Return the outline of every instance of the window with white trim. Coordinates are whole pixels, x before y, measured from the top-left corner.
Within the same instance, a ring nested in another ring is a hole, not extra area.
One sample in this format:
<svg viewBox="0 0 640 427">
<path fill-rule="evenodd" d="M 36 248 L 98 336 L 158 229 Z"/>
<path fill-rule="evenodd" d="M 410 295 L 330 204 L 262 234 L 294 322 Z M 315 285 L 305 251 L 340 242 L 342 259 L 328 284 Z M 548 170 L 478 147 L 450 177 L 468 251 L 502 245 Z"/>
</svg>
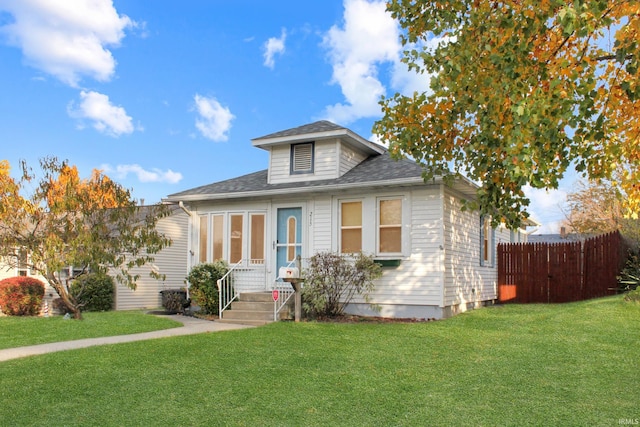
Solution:
<svg viewBox="0 0 640 427">
<path fill-rule="evenodd" d="M 249 250 L 250 252 L 250 264 L 265 264 L 265 214 L 261 213 L 252 213 L 250 216 L 250 240 L 249 238 L 250 246 Z"/>
<path fill-rule="evenodd" d="M 382 198 L 378 200 L 378 207 L 377 236 L 378 240 L 377 251 L 379 255 L 390 254 L 400 254 L 402 251 L 402 198 Z"/>
<path fill-rule="evenodd" d="M 248 262 L 254 265 L 264 265 L 266 248 L 266 214 L 262 212 L 225 212 L 221 213 L 211 213 L 200 215 L 199 219 L 198 242 L 199 253 L 197 258 L 199 263 L 213 262 L 222 259 L 234 264 L 249 257 Z"/>
<path fill-rule="evenodd" d="M 342 201 L 340 204 L 340 253 L 354 253 L 362 251 L 362 201 Z"/>
<path fill-rule="evenodd" d="M 480 266 L 494 267 L 493 262 L 495 257 L 494 251 L 495 245 L 495 230 L 491 226 L 491 216 L 481 216 L 480 221 Z"/>
<path fill-rule="evenodd" d="M 29 274 L 29 269 L 28 264 L 29 258 L 28 253 L 26 249 L 19 249 L 18 251 L 18 255 L 17 270 L 18 276 L 28 276 Z"/>
<path fill-rule="evenodd" d="M 296 174 L 313 173 L 314 169 L 314 142 L 306 142 L 308 143 L 293 144 L 291 145 L 290 174 Z"/>
</svg>

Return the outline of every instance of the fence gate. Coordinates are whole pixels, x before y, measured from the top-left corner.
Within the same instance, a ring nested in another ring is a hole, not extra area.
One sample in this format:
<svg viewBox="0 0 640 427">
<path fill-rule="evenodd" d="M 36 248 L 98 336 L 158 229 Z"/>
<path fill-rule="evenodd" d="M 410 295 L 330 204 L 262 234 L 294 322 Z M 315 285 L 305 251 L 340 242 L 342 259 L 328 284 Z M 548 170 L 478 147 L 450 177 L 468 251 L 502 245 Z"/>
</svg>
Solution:
<svg viewBox="0 0 640 427">
<path fill-rule="evenodd" d="M 614 294 L 617 287 L 617 276 L 621 258 L 621 238 L 619 232 L 616 232 L 588 239 L 582 242 L 498 244 L 498 297 L 500 302 L 529 303 L 555 303 L 577 301 Z"/>
</svg>

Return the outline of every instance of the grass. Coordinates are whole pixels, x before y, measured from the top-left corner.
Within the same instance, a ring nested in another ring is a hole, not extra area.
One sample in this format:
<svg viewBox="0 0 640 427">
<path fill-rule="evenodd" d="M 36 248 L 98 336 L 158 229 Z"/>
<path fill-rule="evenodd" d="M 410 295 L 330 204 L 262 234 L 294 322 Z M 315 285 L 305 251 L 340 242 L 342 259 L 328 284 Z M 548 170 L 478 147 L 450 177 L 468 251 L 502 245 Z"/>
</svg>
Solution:
<svg viewBox="0 0 640 427">
<path fill-rule="evenodd" d="M 413 324 L 278 323 L 258 328 L 162 339 L 63 352 L 0 363 L 0 419 L 12 425 L 107 425 L 356 426 L 479 425 L 492 426 L 552 425 L 575 426 L 619 425 L 620 420 L 640 420 L 640 304 L 622 302 L 621 296 L 572 304 L 513 306 L 476 310 L 445 321 Z"/>
<path fill-rule="evenodd" d="M 46 318 L 38 317 L 0 317 L 0 349 L 10 348 L 61 341 L 108 336 L 138 333 L 171 328 L 181 326 L 181 324 L 170 319 L 147 315 L 138 311 L 114 311 L 102 313 L 83 313 L 84 321 L 66 320 L 61 316 L 55 316 Z"/>
</svg>

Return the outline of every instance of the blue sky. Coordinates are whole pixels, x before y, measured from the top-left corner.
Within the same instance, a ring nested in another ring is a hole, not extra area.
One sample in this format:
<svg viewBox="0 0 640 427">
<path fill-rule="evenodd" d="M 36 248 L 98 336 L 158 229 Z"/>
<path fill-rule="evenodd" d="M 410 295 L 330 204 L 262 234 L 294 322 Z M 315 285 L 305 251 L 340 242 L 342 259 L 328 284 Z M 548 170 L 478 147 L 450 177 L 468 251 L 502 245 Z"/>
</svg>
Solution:
<svg viewBox="0 0 640 427">
<path fill-rule="evenodd" d="M 267 168 L 267 153 L 251 146 L 250 139 L 326 118 L 370 139 L 373 122 L 380 117 L 379 97 L 397 92 L 409 93 L 429 86 L 425 79 L 407 71 L 400 63 L 399 26 L 386 14 L 383 1 L 364 0 L 282 1 L 238 0 L 188 0 L 180 2 L 164 0 L 0 0 L 0 124 L 1 156 L 16 169 L 21 159 L 36 168 L 39 158 L 52 155 L 76 165 L 84 177 L 97 167 L 148 203 L 157 202 L 168 194 Z M 542 232 L 554 232 L 563 215 L 558 208 L 573 181 L 566 180 L 561 189 L 552 192 L 530 191 L 533 216 L 545 224 Z"/>
</svg>

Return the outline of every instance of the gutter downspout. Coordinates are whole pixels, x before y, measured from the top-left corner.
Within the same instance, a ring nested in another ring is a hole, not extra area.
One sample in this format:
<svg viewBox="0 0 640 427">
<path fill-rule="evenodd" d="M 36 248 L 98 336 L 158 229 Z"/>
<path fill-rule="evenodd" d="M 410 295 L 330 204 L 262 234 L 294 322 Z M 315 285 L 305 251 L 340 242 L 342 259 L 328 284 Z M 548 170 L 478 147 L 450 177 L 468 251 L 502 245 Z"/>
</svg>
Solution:
<svg viewBox="0 0 640 427">
<path fill-rule="evenodd" d="M 193 213 L 185 207 L 183 201 L 179 201 L 178 205 L 189 217 L 188 223 L 187 238 L 188 255 L 187 258 L 187 274 L 193 263 L 193 258 L 192 260 L 194 254 L 191 248 L 192 230 L 192 223 Z M 190 300 L 190 285 L 187 281 L 186 286 L 186 298 Z"/>
</svg>

